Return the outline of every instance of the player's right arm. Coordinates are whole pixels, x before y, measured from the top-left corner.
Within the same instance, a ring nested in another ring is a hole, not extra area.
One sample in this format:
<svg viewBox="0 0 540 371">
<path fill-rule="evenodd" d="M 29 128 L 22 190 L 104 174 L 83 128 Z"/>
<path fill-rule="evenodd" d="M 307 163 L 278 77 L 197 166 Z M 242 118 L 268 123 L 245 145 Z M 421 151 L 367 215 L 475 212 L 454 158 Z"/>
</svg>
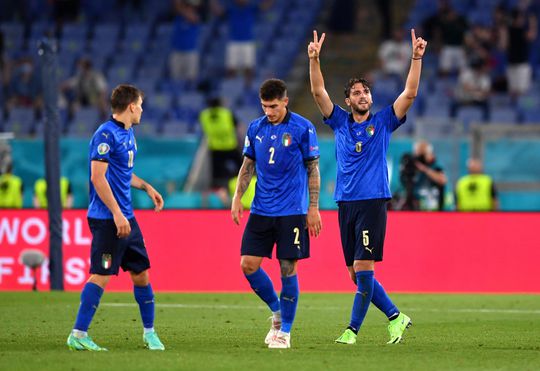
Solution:
<svg viewBox="0 0 540 371">
<path fill-rule="evenodd" d="M 112 213 L 117 230 L 117 237 L 122 238 L 127 237 L 130 233 L 131 228 L 129 222 L 122 212 L 113 194 L 109 184 L 106 178 L 106 174 L 108 167 L 108 163 L 104 161 L 95 161 L 91 161 L 91 181 L 99 197 Z"/>
<path fill-rule="evenodd" d="M 308 44 L 308 54 L 310 62 L 310 74 L 311 92 L 320 111 L 324 117 L 328 118 L 332 114 L 334 106 L 325 88 L 324 81 L 320 65 L 319 55 L 325 38 L 325 33 L 322 34 L 319 41 L 316 29 L 313 32 L 313 41 Z"/>
<path fill-rule="evenodd" d="M 241 199 L 243 195 L 247 189 L 249 185 L 255 170 L 255 161 L 247 156 L 244 156 L 243 162 L 238 175 L 236 187 L 234 195 L 232 200 L 231 211 L 231 215 L 233 220 L 235 224 L 239 225 L 239 221 L 243 215 L 243 206 L 241 203 Z"/>
</svg>

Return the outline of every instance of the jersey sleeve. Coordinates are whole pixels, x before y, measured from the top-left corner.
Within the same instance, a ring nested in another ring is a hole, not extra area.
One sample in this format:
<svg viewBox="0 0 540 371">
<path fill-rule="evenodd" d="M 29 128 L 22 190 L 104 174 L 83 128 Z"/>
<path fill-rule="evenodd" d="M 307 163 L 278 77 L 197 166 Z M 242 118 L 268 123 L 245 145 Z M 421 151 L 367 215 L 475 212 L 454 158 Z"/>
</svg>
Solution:
<svg viewBox="0 0 540 371">
<path fill-rule="evenodd" d="M 244 143 L 243 151 L 243 155 L 253 160 L 255 160 L 255 151 L 253 145 L 254 142 L 253 139 L 254 126 L 252 122 L 249 127 L 247 131 Z"/>
<path fill-rule="evenodd" d="M 112 147 L 114 149 L 114 138 L 113 133 L 108 130 L 104 129 L 105 130 L 98 130 L 92 138 L 90 148 L 90 157 L 91 161 L 98 161 L 109 162 Z"/>
<path fill-rule="evenodd" d="M 315 127 L 312 123 L 308 121 L 305 129 L 302 135 L 301 140 L 301 144 L 300 146 L 302 153 L 304 161 L 308 161 L 319 158 L 320 154 L 316 131 Z"/>
<path fill-rule="evenodd" d="M 347 123 L 348 119 L 348 112 L 346 111 L 338 105 L 334 104 L 333 110 L 329 117 L 328 118 L 324 118 L 323 122 L 327 125 L 329 125 L 334 131 L 341 126 Z"/>
<path fill-rule="evenodd" d="M 390 129 L 392 133 L 394 131 L 406 121 L 407 117 L 406 115 L 400 120 L 397 118 L 394 110 L 393 105 L 389 105 L 384 109 L 386 118 L 385 120 L 388 124 L 389 129 Z"/>
</svg>

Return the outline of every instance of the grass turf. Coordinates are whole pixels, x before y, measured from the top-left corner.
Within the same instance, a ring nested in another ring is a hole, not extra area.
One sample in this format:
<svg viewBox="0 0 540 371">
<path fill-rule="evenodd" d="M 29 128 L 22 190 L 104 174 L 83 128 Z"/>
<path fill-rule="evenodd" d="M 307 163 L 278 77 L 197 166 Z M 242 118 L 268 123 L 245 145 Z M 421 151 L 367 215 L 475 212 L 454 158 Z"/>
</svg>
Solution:
<svg viewBox="0 0 540 371">
<path fill-rule="evenodd" d="M 540 370 L 540 297 L 532 295 L 443 295 L 411 294 L 391 295 L 398 307 L 412 318 L 414 325 L 406 331 L 404 344 L 387 345 L 386 318 L 372 305 L 363 326 L 356 345 L 340 345 L 333 343 L 348 323 L 353 294 L 301 294 L 298 311 L 292 334 L 292 350 L 268 350 L 263 341 L 270 324 L 268 311 L 254 294 L 173 294 L 157 293 L 156 329 L 166 347 L 166 352 L 151 352 L 143 348 L 140 316 L 132 295 L 124 293 L 106 293 L 89 331 L 96 343 L 108 348 L 109 352 L 72 352 L 67 349 L 65 342 L 75 318 L 79 299 L 79 293 L 18 293 L 2 292 L 0 298 L 0 370 L 124 370 L 163 370 L 167 369 L 206 370 L 470 370 Z"/>
</svg>

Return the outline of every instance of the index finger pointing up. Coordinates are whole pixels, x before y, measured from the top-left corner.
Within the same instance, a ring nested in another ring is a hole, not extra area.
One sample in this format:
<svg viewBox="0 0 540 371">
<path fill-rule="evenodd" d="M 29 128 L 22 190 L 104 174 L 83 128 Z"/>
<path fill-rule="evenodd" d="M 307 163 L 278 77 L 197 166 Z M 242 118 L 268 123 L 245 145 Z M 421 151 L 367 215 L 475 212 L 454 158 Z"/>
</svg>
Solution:
<svg viewBox="0 0 540 371">
<path fill-rule="evenodd" d="M 415 31 L 414 29 L 411 29 L 411 37 L 413 44 L 416 40 Z"/>
<path fill-rule="evenodd" d="M 316 44 L 318 41 L 318 35 L 316 30 L 313 30 L 313 40 Z"/>
</svg>

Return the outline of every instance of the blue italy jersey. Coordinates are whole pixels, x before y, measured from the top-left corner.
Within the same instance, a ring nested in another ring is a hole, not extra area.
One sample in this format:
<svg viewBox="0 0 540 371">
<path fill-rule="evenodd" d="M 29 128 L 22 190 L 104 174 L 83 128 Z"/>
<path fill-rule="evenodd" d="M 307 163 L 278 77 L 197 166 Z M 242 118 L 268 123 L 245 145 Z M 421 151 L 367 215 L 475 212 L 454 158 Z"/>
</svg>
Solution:
<svg viewBox="0 0 540 371">
<path fill-rule="evenodd" d="M 280 216 L 306 214 L 308 207 L 308 184 L 306 162 L 319 158 L 319 148 L 315 128 L 310 121 L 299 115 L 289 111 L 281 124 L 274 125 L 267 120 L 266 116 L 257 119 L 251 123 L 248 129 L 244 147 L 243 154 L 255 161 L 257 180 L 255 194 L 251 209 L 252 213 L 265 216 Z"/>
<path fill-rule="evenodd" d="M 374 114 L 370 114 L 367 120 L 361 123 L 356 123 L 351 114 L 335 104 L 333 111 L 329 118 L 325 118 L 324 122 L 332 128 L 335 134 L 335 139 L 337 166 L 337 176 L 334 197 L 335 201 L 352 201 L 370 199 L 391 198 L 388 175 L 386 156 L 390 138 L 392 132 L 405 122 L 406 116 L 401 121 L 396 117 L 392 106 L 388 106 Z"/>
<path fill-rule="evenodd" d="M 131 184 L 134 161 L 137 149 L 133 128 L 126 130 L 121 122 L 112 118 L 100 126 L 94 134 L 90 142 L 89 149 L 89 165 L 93 161 L 101 161 L 108 162 L 108 169 L 106 173 L 106 177 L 115 198 L 124 216 L 128 219 L 134 217 L 131 199 Z M 102 201 L 98 195 L 91 181 L 89 183 L 89 191 L 90 201 L 88 211 L 88 217 L 99 219 L 113 219 L 112 214 L 108 208 Z"/>
</svg>

